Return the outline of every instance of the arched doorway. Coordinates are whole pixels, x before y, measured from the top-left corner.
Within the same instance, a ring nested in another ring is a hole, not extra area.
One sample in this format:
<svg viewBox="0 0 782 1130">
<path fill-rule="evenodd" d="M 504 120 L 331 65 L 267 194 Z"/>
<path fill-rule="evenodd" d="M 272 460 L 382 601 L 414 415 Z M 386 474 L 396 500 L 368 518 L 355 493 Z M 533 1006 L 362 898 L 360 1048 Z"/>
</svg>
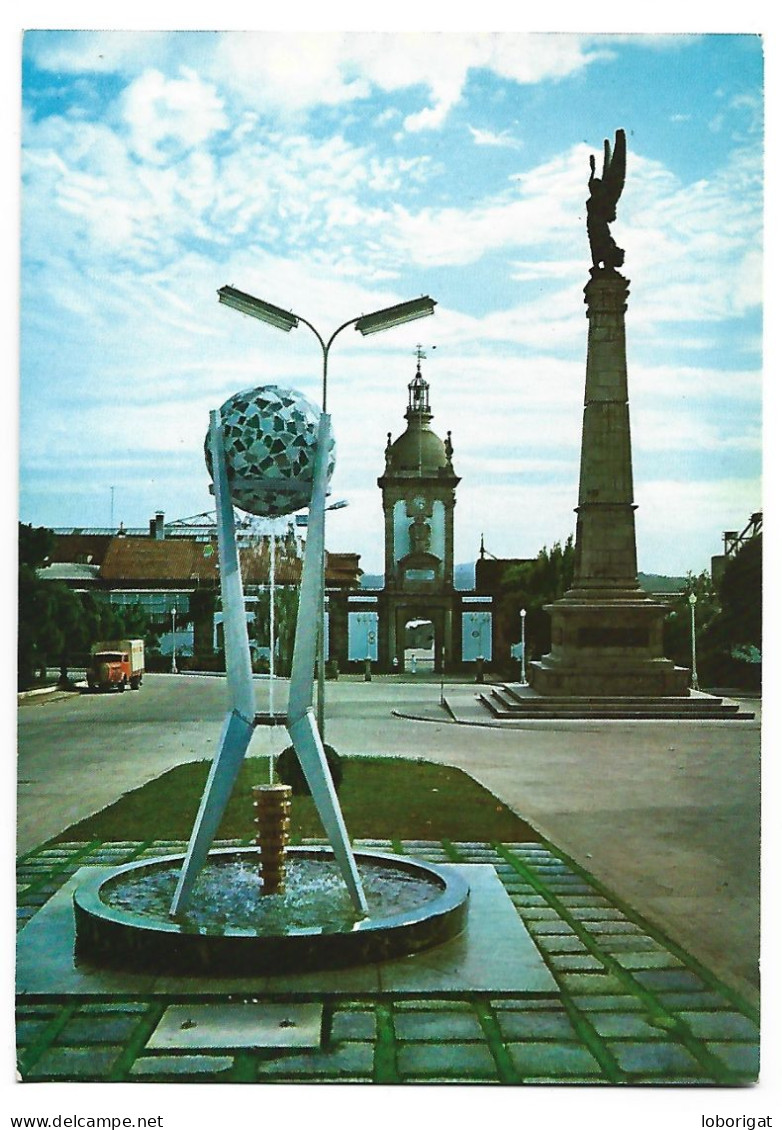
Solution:
<svg viewBox="0 0 782 1130">
<path fill-rule="evenodd" d="M 432 620 L 416 617 L 406 621 L 404 628 L 404 669 L 412 673 L 432 673 L 435 668 L 435 626 Z"/>
</svg>

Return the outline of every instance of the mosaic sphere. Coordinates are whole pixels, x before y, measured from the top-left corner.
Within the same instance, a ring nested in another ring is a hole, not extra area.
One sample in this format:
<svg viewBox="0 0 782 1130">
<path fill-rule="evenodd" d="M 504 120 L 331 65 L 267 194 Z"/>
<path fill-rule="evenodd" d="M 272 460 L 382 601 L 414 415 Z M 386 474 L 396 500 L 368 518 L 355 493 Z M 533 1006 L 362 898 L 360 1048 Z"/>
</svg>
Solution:
<svg viewBox="0 0 782 1130">
<path fill-rule="evenodd" d="M 220 408 L 228 480 L 233 504 L 240 509 L 259 516 L 274 517 L 292 513 L 308 505 L 311 497 L 320 411 L 298 391 L 273 385 L 267 385 L 235 393 Z M 205 448 L 207 466 L 213 478 L 211 449 L 207 432 Z M 332 473 L 334 465 L 334 441 L 332 436 L 329 446 L 328 476 Z"/>
</svg>

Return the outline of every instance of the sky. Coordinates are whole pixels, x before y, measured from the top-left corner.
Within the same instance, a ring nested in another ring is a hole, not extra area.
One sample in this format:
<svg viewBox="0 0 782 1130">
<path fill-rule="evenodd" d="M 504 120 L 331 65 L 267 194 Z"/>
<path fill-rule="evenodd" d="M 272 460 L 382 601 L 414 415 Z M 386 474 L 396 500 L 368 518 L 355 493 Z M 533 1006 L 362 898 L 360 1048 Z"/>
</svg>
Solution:
<svg viewBox="0 0 782 1130">
<path fill-rule="evenodd" d="M 331 498 L 349 503 L 328 517 L 327 547 L 360 553 L 365 572 L 383 572 L 383 522 L 379 487 L 387 431 L 399 435 L 420 345 L 437 434 L 452 433 L 457 487 L 455 558 L 475 561 L 481 542 L 497 557 L 528 557 L 575 532 L 587 333 L 583 292 L 591 260 L 584 222 L 590 159 L 620 127 L 628 134 L 627 179 L 611 234 L 624 249 L 630 293 L 626 322 L 639 569 L 677 575 L 707 569 L 727 529 L 740 530 L 762 505 L 763 42 L 754 34 L 618 34 L 431 32 L 91 32 L 31 30 L 24 35 L 22 60 L 19 519 L 45 526 L 146 526 L 157 509 L 173 520 L 212 509 L 202 451 L 209 413 L 237 390 L 270 383 L 293 387 L 319 402 L 322 353 L 304 324 L 287 334 L 218 304 L 216 290 L 227 283 L 303 316 L 325 337 L 350 318 L 426 293 L 437 301 L 435 316 L 367 338 L 344 329 L 330 350 L 328 403 L 338 446 Z"/>
</svg>

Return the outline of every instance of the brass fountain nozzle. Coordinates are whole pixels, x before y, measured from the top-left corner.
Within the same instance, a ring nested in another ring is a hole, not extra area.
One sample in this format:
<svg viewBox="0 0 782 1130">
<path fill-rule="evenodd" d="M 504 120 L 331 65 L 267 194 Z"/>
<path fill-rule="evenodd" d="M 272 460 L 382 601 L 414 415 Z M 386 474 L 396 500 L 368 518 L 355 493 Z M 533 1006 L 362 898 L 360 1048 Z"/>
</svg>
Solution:
<svg viewBox="0 0 782 1130">
<path fill-rule="evenodd" d="M 254 786 L 252 790 L 256 829 L 256 842 L 260 850 L 259 874 L 262 881 L 262 894 L 267 895 L 283 892 L 285 885 L 286 861 L 286 850 L 290 833 L 290 816 L 292 789 L 288 784 Z"/>
</svg>

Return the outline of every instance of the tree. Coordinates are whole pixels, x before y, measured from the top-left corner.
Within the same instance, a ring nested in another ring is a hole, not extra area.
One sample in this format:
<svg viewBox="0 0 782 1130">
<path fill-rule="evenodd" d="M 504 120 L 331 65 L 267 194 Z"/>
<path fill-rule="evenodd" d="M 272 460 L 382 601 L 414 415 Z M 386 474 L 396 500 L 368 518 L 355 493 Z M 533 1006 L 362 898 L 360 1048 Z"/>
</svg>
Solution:
<svg viewBox="0 0 782 1130">
<path fill-rule="evenodd" d="M 290 675 L 292 663 L 299 601 L 299 587 L 279 586 L 274 591 L 275 674 L 286 677 Z M 270 590 L 266 588 L 259 593 L 255 612 L 254 633 L 256 642 L 260 648 L 270 649 Z"/>
<path fill-rule="evenodd" d="M 695 593 L 695 636 L 696 658 L 700 685 L 712 686 L 759 687 L 761 670 L 762 622 L 762 534 L 745 543 L 727 563 L 717 586 L 706 571 L 696 577 L 689 573 L 684 590 L 674 604 L 664 624 L 665 654 L 683 667 L 692 665 L 692 611 L 689 599 L 691 593 Z"/>
<path fill-rule="evenodd" d="M 671 599 L 671 606 L 663 625 L 663 649 L 666 656 L 678 665 L 689 669 L 692 665 L 692 621 L 693 613 L 689 597 L 695 594 L 695 633 L 697 662 L 700 682 L 712 683 L 715 670 L 715 656 L 705 642 L 705 634 L 719 614 L 719 599 L 708 570 L 696 575 L 688 572 L 684 587 Z"/>
<path fill-rule="evenodd" d="M 19 551 L 18 604 L 18 684 L 21 690 L 32 685 L 37 671 L 44 670 L 50 660 L 59 662 L 67 643 L 67 631 L 78 616 L 79 599 L 63 583 L 40 581 L 37 570 L 48 564 L 54 551 L 54 536 L 50 530 L 20 523 L 18 533 Z"/>
<path fill-rule="evenodd" d="M 759 689 L 762 673 L 762 537 L 760 533 L 743 544 L 735 555 L 727 561 L 718 585 L 720 612 L 711 628 L 708 639 L 721 656 L 719 685 Z"/>
<path fill-rule="evenodd" d="M 726 641 L 731 648 L 754 648 L 760 651 L 762 647 L 762 568 L 763 562 L 762 533 L 743 544 L 736 554 L 727 561 L 719 585 L 722 627 Z"/>
<path fill-rule="evenodd" d="M 101 639 L 144 638 L 147 644 L 156 642 L 156 636 L 151 632 L 148 617 L 139 604 L 119 608 L 88 594 L 74 593 L 65 583 L 39 579 L 38 570 L 48 564 L 54 552 L 54 534 L 49 530 L 19 523 L 19 610 L 18 633 L 18 689 L 30 688 L 37 672 L 44 672 L 51 663 L 60 666 L 60 682 L 68 683 L 68 669 L 75 657 L 85 660 L 92 643 Z"/>
<path fill-rule="evenodd" d="M 572 587 L 575 558 L 573 539 L 571 535 L 564 544 L 558 541 L 550 549 L 543 547 L 534 560 L 511 566 L 505 571 L 502 584 L 501 613 L 504 619 L 517 615 L 523 607 L 527 612 L 525 628 L 526 640 L 526 651 L 529 658 L 538 658 L 549 651 L 551 646 L 551 630 L 549 614 L 544 611 L 544 606 L 560 598 Z"/>
</svg>

